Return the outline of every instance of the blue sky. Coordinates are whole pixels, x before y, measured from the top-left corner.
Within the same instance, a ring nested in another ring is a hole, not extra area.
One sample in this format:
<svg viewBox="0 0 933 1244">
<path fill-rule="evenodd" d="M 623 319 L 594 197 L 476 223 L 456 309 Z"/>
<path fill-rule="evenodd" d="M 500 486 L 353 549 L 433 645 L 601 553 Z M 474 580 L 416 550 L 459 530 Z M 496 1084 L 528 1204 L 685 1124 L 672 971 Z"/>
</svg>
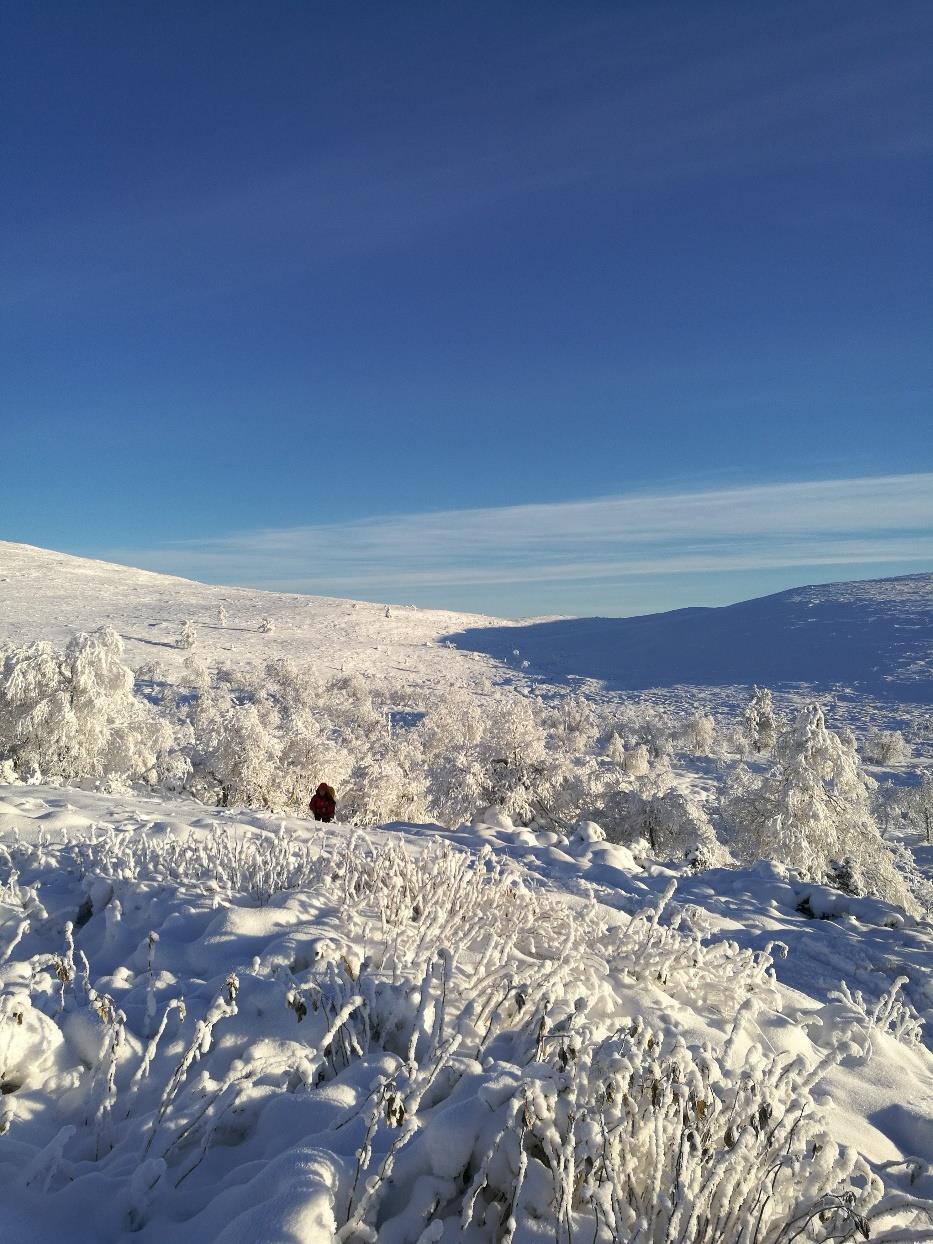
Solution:
<svg viewBox="0 0 933 1244">
<path fill-rule="evenodd" d="M 0 405 L 5 443 L 0 536 L 210 579 L 505 613 L 617 613 L 732 600 L 792 584 L 933 568 L 933 233 L 928 225 L 933 186 L 933 8 L 928 4 L 528 4 L 40 4 L 5 7 L 1 42 Z"/>
</svg>

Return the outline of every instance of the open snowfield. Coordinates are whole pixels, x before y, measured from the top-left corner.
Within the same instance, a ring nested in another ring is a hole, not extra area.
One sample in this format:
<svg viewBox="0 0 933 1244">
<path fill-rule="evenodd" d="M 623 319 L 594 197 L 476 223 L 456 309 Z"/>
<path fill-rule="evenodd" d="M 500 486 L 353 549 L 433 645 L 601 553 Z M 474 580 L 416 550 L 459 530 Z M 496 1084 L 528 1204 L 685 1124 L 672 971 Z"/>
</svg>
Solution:
<svg viewBox="0 0 933 1244">
<path fill-rule="evenodd" d="M 884 870 L 860 898 L 777 861 L 733 860 L 715 838 L 728 830 L 731 804 L 762 797 L 773 756 L 798 761 L 793 727 L 742 756 L 736 752 L 749 687 L 705 681 L 699 666 L 653 683 L 607 667 L 609 648 L 609 620 L 552 621 L 513 624 L 480 616 L 216 587 L 0 543 L 0 642 L 51 641 L 60 652 L 77 631 L 113 626 L 128 664 L 198 774 L 225 759 L 231 770 L 211 790 L 219 807 L 103 769 L 109 741 L 63 733 L 98 769 L 68 784 L 32 759 L 0 786 L 0 1240 L 5 1244 L 152 1242 L 291 1244 L 376 1240 L 392 1244 L 740 1241 L 744 1244 L 859 1238 L 894 1242 L 933 1239 L 933 848 L 899 799 L 930 767 L 928 634 L 931 576 L 804 590 L 766 616 L 769 646 L 800 643 L 781 610 L 817 609 L 816 630 L 844 614 L 853 644 L 876 647 L 875 669 L 775 687 L 778 710 L 821 692 L 834 721 L 854 727 L 867 760 L 869 727 L 904 727 L 907 737 L 868 770 L 890 793 L 884 850 L 909 880 L 905 906 L 884 896 Z M 248 774 L 218 744 L 207 765 L 208 738 L 249 714 L 258 733 L 237 735 L 235 750 L 268 745 L 272 757 L 330 778 L 342 747 L 357 749 L 337 785 L 342 807 L 414 807 L 412 756 L 431 769 L 418 806 L 453 809 L 444 817 L 383 816 L 384 823 L 316 825 Z M 831 799 L 847 798 L 857 752 L 812 717 L 796 730 L 837 768 Z M 340 675 L 353 683 L 330 740 L 313 736 L 314 695 Z M 310 679 L 280 682 L 266 700 L 221 671 L 253 671 L 284 656 Z M 480 805 L 490 764 L 512 814 Z M 526 789 L 529 773 L 545 785 L 553 770 L 548 819 Z M 116 670 L 110 712 L 136 703 Z M 851 795 L 865 816 L 872 784 L 852 777 Z M 198 633 L 193 650 L 175 646 L 185 619 Z M 86 667 L 70 666 L 73 717 Z M 116 717 L 119 730 L 150 728 L 149 718 Z M 586 814 L 596 798 L 604 818 L 614 842 Z M 44 654 L 19 668 L 50 677 Z M 689 858 L 680 848 L 683 833 L 700 834 Z M 200 722 L 198 700 L 224 705 Z M 529 754 L 499 758 L 505 743 Z M 259 791 L 250 809 L 235 794 Z M 112 646 L 99 668 L 112 677 Z"/>
<path fill-rule="evenodd" d="M 436 680 L 477 683 L 475 667 L 491 664 L 479 656 L 440 646 L 447 633 L 501 623 L 495 618 L 392 604 L 387 618 L 384 604 L 216 586 L 0 541 L 0 637 L 19 643 L 45 638 L 61 646 L 75 633 L 110 625 L 122 636 L 129 664 L 136 669 L 154 662 L 178 673 L 187 654 L 175 646 L 183 621 L 190 620 L 198 633 L 198 654 L 209 663 L 233 667 L 283 656 L 302 661 L 320 676 L 363 671 L 368 678 L 403 677 L 414 685 L 430 687 Z M 259 630 L 263 617 L 272 620 L 271 634 Z M 229 618 L 222 626 L 217 618 L 222 606 Z"/>
</svg>

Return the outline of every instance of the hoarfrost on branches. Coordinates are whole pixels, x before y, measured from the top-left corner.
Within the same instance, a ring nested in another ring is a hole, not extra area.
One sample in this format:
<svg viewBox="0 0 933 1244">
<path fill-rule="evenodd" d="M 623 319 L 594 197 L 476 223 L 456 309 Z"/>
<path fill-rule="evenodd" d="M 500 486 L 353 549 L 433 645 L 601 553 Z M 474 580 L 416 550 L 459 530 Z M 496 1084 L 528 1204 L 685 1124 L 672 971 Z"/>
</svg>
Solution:
<svg viewBox="0 0 933 1244">
<path fill-rule="evenodd" d="M 808 879 L 840 882 L 844 877 L 851 892 L 868 894 L 910 909 L 914 907 L 906 886 L 874 822 L 871 805 L 872 782 L 861 770 L 857 756 L 826 725 L 822 709 L 814 703 L 803 708 L 794 723 L 781 732 L 774 747 L 774 766 L 760 778 L 745 770 L 737 773 L 733 790 L 724 802 L 724 814 L 732 826 L 734 851 L 747 861 L 763 858 L 781 861 Z"/>
<path fill-rule="evenodd" d="M 189 650 L 194 648 L 197 640 L 197 634 L 192 622 L 186 619 L 182 624 L 176 643 L 177 648 L 184 650 Z"/>
</svg>

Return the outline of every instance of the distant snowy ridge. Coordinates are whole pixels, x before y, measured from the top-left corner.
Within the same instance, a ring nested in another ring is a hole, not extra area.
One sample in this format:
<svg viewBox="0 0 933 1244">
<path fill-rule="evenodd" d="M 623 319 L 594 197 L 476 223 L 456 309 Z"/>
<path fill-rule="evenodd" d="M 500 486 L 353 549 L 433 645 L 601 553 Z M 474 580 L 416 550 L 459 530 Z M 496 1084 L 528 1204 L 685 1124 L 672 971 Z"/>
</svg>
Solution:
<svg viewBox="0 0 933 1244">
<path fill-rule="evenodd" d="M 767 685 L 776 687 L 809 684 L 818 691 L 846 685 L 868 694 L 921 703 L 933 701 L 933 573 L 883 579 L 802 587 L 720 608 L 692 608 L 630 618 L 572 618 L 497 627 L 470 628 L 450 638 L 460 647 L 507 661 L 517 648 L 532 673 L 549 680 L 585 678 L 603 681 L 614 690 L 633 690 L 677 686 Z"/>
</svg>

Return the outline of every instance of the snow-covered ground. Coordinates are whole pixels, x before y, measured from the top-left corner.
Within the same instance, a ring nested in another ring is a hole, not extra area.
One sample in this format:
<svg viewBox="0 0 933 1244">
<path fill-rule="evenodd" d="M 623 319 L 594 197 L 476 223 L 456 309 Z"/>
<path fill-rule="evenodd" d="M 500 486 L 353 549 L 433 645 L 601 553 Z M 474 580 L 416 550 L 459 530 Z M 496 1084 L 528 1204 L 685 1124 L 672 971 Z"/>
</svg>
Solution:
<svg viewBox="0 0 933 1244">
<path fill-rule="evenodd" d="M 918 1037 L 917 1019 L 933 1012 L 931 933 L 878 904 L 807 887 L 814 909 L 836 902 L 833 920 L 801 915 L 803 889 L 777 867 L 676 877 L 583 830 L 571 841 L 511 828 L 501 817 L 442 835 L 416 826 L 367 831 L 147 799 L 12 785 L 0 794 L 0 853 L 7 881 L 0 894 L 0 1076 L 2 1084 L 0 1237 L 7 1243 L 151 1241 L 499 1240 L 514 1212 L 517 1241 L 573 1239 L 660 1239 L 681 1196 L 680 1227 L 708 1193 L 722 1229 L 703 1238 L 736 1238 L 766 1179 L 776 1181 L 758 1238 L 772 1240 L 822 1178 L 826 1193 L 851 1187 L 876 1239 L 911 1221 L 917 1233 L 933 1192 L 933 1055 Z M 601 1128 L 619 1126 L 626 1137 L 622 1152 L 607 1158 Z M 870 1019 L 899 976 L 908 978 L 890 1008 Z M 704 1154 L 694 1160 L 683 1138 L 691 1128 Z M 836 1208 L 834 1227 L 855 1230 L 845 1208 Z M 553 1208 L 566 1193 L 568 1208 L 559 1228 Z"/>
<path fill-rule="evenodd" d="M 695 871 L 648 858 L 646 843 L 613 844 L 589 821 L 558 832 L 519 827 L 489 808 L 464 825 L 319 826 L 298 816 L 210 806 L 156 791 L 119 794 L 17 781 L 0 786 L 0 1241 L 5 1244 L 127 1241 L 272 1244 L 378 1240 L 389 1244 L 718 1240 L 786 1244 L 795 1239 L 933 1240 L 933 927 L 925 916 L 802 880 L 778 862 Z M 212 586 L 0 543 L 0 641 L 66 640 L 107 623 L 122 636 L 128 664 L 191 685 L 178 632 L 190 620 L 200 662 L 237 671 L 282 655 L 324 680 L 342 672 L 415 692 L 421 706 L 450 693 L 487 695 L 496 684 L 557 703 L 582 690 L 613 722 L 633 706 L 736 714 L 749 689 L 705 677 L 699 638 L 669 679 L 626 679 L 637 649 L 616 644 L 628 620 L 506 622 L 485 617 Z M 909 726 L 908 759 L 871 772 L 906 783 L 928 762 L 930 575 L 905 579 L 808 589 L 727 610 L 661 617 L 655 655 L 713 614 L 708 642 L 739 644 L 735 618 L 751 619 L 786 656 L 802 652 L 799 630 L 825 659 L 775 696 L 787 708 L 818 691 L 841 724 Z M 711 805 L 735 781 L 736 756 L 679 751 L 661 763 L 663 786 Z M 933 849 L 894 821 L 918 876 L 933 880 Z M 848 673 L 838 678 L 828 656 L 847 644 Z M 613 762 L 601 753 L 587 762 L 593 783 Z M 855 653 L 874 666 L 850 678 Z"/>
<path fill-rule="evenodd" d="M 0 541 L 0 639 L 20 643 L 46 638 L 61 647 L 74 633 L 111 625 L 123 639 L 128 663 L 135 669 L 154 663 L 177 674 L 188 654 L 175 645 L 184 620 L 191 621 L 197 633 L 197 653 L 206 663 L 234 668 L 284 655 L 299 661 L 321 676 L 362 671 L 371 678 L 405 678 L 416 686 L 456 683 L 476 685 L 480 668 L 491 669 L 492 661 L 445 645 L 446 634 L 500 623 L 498 619 L 397 604 L 383 604 L 218 586 Z M 272 632 L 259 631 L 264 617 L 272 621 Z M 221 608 L 226 611 L 227 621 L 218 621 Z"/>
</svg>

